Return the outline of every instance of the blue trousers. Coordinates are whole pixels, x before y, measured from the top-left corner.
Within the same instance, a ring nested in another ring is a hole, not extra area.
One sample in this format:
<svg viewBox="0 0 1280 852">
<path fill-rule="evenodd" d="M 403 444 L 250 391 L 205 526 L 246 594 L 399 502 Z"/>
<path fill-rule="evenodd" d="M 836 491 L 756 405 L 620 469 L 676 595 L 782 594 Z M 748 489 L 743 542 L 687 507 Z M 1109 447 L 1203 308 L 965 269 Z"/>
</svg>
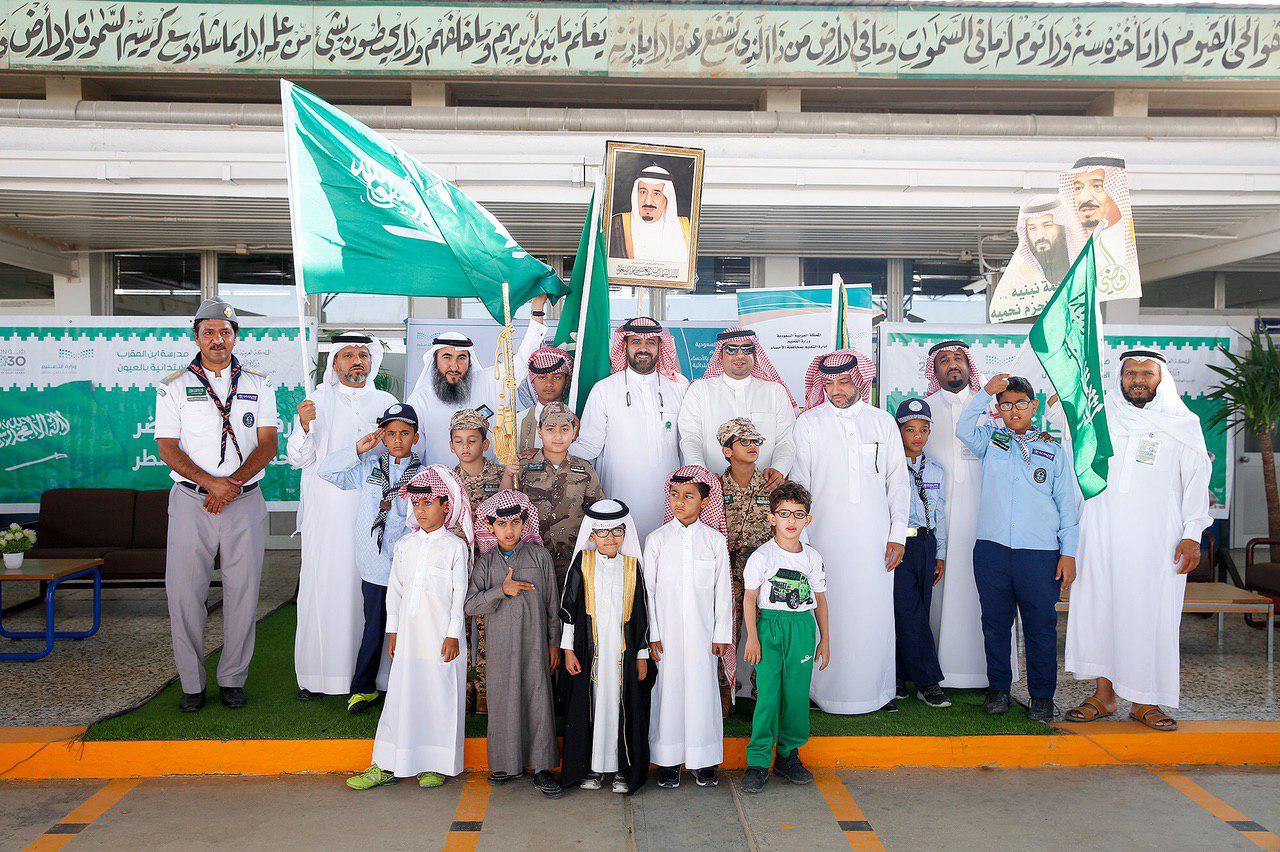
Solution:
<svg viewBox="0 0 1280 852">
<path fill-rule="evenodd" d="M 989 689 L 1008 692 L 1011 686 L 1011 636 L 1015 615 L 1021 614 L 1026 652 L 1028 692 L 1032 698 L 1052 698 L 1056 689 L 1057 667 L 1057 615 L 1055 607 L 1060 595 L 1060 583 L 1055 577 L 1059 551 L 1014 549 L 980 538 L 974 545 L 974 574 L 980 601 Z"/>
<path fill-rule="evenodd" d="M 351 693 L 372 693 L 377 691 L 376 681 L 381 661 L 386 632 L 386 587 L 361 580 L 363 603 L 364 628 L 351 686 Z"/>
<path fill-rule="evenodd" d="M 897 671 L 897 679 L 910 681 L 919 689 L 938 684 L 943 679 L 930 626 L 929 614 L 936 563 L 937 543 L 934 535 L 930 532 L 906 538 L 904 559 L 893 573 Z"/>
</svg>

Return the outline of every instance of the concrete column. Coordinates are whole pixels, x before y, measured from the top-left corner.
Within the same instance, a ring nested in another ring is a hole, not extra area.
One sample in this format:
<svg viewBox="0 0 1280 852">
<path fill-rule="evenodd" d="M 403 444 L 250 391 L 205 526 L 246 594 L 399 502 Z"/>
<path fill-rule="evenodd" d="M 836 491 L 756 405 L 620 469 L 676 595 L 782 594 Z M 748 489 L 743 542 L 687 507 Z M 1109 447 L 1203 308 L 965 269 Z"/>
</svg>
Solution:
<svg viewBox="0 0 1280 852">
<path fill-rule="evenodd" d="M 770 87 L 763 90 L 759 100 L 759 107 L 760 111 L 783 112 L 802 112 L 802 90 L 798 88 L 782 87 Z"/>
<path fill-rule="evenodd" d="M 1129 90 L 1125 89 L 1104 93 L 1096 98 L 1088 108 L 1087 114 L 1093 116 L 1142 117 L 1148 116 L 1149 93 L 1143 90 Z"/>
<path fill-rule="evenodd" d="M 1213 301 L 1213 308 L 1217 310 L 1224 310 L 1226 307 L 1226 273 L 1223 271 L 1215 271 L 1213 275 L 1213 284 L 1214 288 Z"/>
<path fill-rule="evenodd" d="M 210 299 L 218 296 L 219 273 L 218 268 L 218 259 L 216 251 L 202 251 L 200 274 L 202 299 Z"/>
<path fill-rule="evenodd" d="M 1108 325 L 1137 323 L 1139 318 L 1139 299 L 1121 299 L 1102 303 L 1103 322 Z"/>
<path fill-rule="evenodd" d="M 419 80 L 411 82 L 411 91 L 410 98 L 411 106 L 418 107 L 445 107 L 450 105 L 448 88 L 446 83 L 434 81 Z"/>
<path fill-rule="evenodd" d="M 886 320 L 892 322 L 900 322 L 904 320 L 904 313 L 903 304 L 905 292 L 905 261 L 900 258 L 891 258 L 886 261 L 886 279 L 887 301 Z"/>
<path fill-rule="evenodd" d="M 62 104 L 73 105 L 83 100 L 105 100 L 105 94 L 101 86 L 91 81 L 87 81 L 80 77 L 65 75 L 53 75 L 45 77 L 46 100 Z"/>
<path fill-rule="evenodd" d="M 428 318 L 436 319 L 449 317 L 449 299 L 437 297 L 410 297 L 409 314 L 411 318 L 419 319 Z"/>
<path fill-rule="evenodd" d="M 803 285 L 802 272 L 802 261 L 801 257 L 783 256 L 768 256 L 760 258 L 752 258 L 752 287 L 778 287 L 799 286 Z"/>
<path fill-rule="evenodd" d="M 95 276 L 94 271 L 101 269 L 104 259 L 101 255 L 78 253 L 74 257 L 70 274 L 53 274 L 54 294 L 54 314 L 71 316 L 88 316 L 104 313 L 103 297 L 101 291 L 105 284 L 100 273 Z"/>
</svg>

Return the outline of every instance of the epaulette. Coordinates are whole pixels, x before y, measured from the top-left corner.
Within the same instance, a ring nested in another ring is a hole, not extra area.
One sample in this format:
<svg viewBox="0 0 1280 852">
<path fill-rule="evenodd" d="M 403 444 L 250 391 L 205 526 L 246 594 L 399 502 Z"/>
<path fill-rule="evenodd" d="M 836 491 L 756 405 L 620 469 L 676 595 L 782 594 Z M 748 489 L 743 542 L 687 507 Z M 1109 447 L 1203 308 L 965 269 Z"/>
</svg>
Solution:
<svg viewBox="0 0 1280 852">
<path fill-rule="evenodd" d="M 266 374 L 260 371 L 246 367 L 242 368 L 244 372 L 251 374 L 263 379 L 268 378 Z"/>
<path fill-rule="evenodd" d="M 181 377 L 188 370 L 185 367 L 170 374 L 160 381 L 163 384 L 167 384 Z"/>
</svg>

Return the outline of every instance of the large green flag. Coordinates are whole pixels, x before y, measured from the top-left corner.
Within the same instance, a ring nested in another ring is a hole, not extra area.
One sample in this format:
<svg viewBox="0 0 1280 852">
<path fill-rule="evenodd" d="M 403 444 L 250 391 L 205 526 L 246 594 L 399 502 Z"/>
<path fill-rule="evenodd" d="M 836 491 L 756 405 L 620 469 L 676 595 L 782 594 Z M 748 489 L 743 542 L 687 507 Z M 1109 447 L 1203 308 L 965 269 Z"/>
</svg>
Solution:
<svg viewBox="0 0 1280 852">
<path fill-rule="evenodd" d="M 296 266 L 306 293 L 350 293 L 479 298 L 496 321 L 503 322 L 502 284 L 509 283 L 512 312 L 541 292 L 556 298 L 567 290 L 553 270 L 524 251 L 491 213 L 381 135 L 302 88 L 282 80 L 291 220 Z"/>
<path fill-rule="evenodd" d="M 1113 454 L 1105 410 L 1101 362 L 1101 331 L 1097 308 L 1097 284 L 1094 245 L 1091 237 L 1031 329 L 1028 341 L 1058 394 L 1065 413 L 1074 451 L 1074 467 L 1082 494 L 1087 500 L 1102 492 L 1107 484 L 1109 459 Z"/>
<path fill-rule="evenodd" d="M 569 287 L 569 293 L 564 302 L 553 345 L 570 349 L 574 352 L 573 397 L 575 409 L 581 416 L 592 386 L 611 373 L 610 352 L 611 332 L 607 262 L 602 218 L 599 209 L 602 199 L 602 187 L 597 184 L 581 236 Z"/>
</svg>

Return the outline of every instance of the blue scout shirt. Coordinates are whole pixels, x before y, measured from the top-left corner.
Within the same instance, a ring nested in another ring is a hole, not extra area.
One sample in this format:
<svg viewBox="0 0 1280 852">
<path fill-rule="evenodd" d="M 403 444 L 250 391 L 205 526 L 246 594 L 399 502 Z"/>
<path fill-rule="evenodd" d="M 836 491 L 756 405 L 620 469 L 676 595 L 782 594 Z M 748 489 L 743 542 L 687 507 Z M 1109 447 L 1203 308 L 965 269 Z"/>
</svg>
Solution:
<svg viewBox="0 0 1280 852">
<path fill-rule="evenodd" d="M 358 490 L 361 496 L 355 523 L 355 550 L 356 564 L 362 580 L 380 586 L 388 585 L 395 545 L 406 532 L 407 502 L 397 496 L 392 498 L 392 505 L 387 515 L 381 550 L 377 546 L 377 540 L 371 529 L 378 513 L 382 495 L 381 486 L 372 476 L 386 450 L 381 445 L 359 457 L 353 445 L 331 452 L 318 467 L 318 475 L 326 481 L 345 491 Z M 397 482 L 413 455 L 404 459 L 390 459 L 389 469 L 391 483 Z"/>
<path fill-rule="evenodd" d="M 926 451 L 918 460 L 907 459 L 910 496 L 909 526 L 914 528 L 923 527 L 930 527 L 934 530 L 937 546 L 936 559 L 946 559 L 947 533 L 946 504 L 944 491 L 945 471 L 939 463 L 929 457 Z M 917 487 L 914 472 L 920 472 L 924 493 L 927 500 L 927 506 L 921 501 Z M 921 472 L 921 460 L 923 463 L 923 471 Z"/>
<path fill-rule="evenodd" d="M 1027 446 L 1031 463 L 1022 456 L 1012 431 L 1002 425 L 979 425 L 991 401 L 991 395 L 979 389 L 956 421 L 956 436 L 983 462 L 978 537 L 1014 549 L 1052 550 L 1071 557 L 1076 555 L 1080 508 L 1079 495 L 1069 454 L 1063 446 L 1053 441 L 1033 440 Z"/>
</svg>

